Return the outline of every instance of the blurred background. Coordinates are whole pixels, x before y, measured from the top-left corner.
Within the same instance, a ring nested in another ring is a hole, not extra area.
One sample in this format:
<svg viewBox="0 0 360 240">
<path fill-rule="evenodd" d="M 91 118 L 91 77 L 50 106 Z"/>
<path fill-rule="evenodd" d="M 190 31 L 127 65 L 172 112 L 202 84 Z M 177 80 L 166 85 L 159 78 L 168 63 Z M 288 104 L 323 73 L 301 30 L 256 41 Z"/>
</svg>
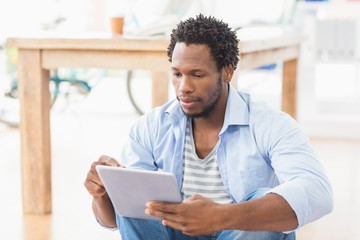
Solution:
<svg viewBox="0 0 360 240">
<path fill-rule="evenodd" d="M 103 153 L 117 158 L 126 139 L 129 128 L 139 116 L 151 110 L 151 74 L 146 71 L 135 71 L 129 72 L 124 69 L 70 69 L 62 68 L 51 72 L 50 86 L 53 104 L 51 110 L 53 213 L 45 216 L 23 215 L 21 200 L 21 173 L 19 121 L 19 100 L 17 94 L 17 50 L 6 46 L 8 37 L 27 36 L 46 33 L 55 34 L 110 33 L 110 17 L 120 15 L 125 17 L 123 37 L 168 37 L 173 27 L 181 20 L 200 13 L 220 18 L 238 31 L 240 40 L 264 34 L 275 35 L 281 32 L 294 32 L 304 35 L 298 67 L 297 120 L 306 132 L 327 172 L 334 188 L 335 208 L 334 212 L 298 231 L 298 239 L 360 239 L 360 231 L 356 225 L 356 217 L 360 212 L 359 202 L 360 194 L 360 73 L 360 0 L 299 1 L 293 0 L 154 0 L 150 1 L 142 0 L 13 0 L 2 2 L 0 9 L 0 164 L 0 181 L 3 185 L 0 203 L 0 239 L 120 239 L 119 234 L 99 227 L 93 217 L 91 210 L 91 199 L 82 185 L 90 165 Z M 256 98 L 280 109 L 282 66 L 280 62 L 258 68 L 239 72 L 235 80 L 239 89 L 251 93 Z M 174 96 L 170 85 L 169 96 Z"/>
</svg>

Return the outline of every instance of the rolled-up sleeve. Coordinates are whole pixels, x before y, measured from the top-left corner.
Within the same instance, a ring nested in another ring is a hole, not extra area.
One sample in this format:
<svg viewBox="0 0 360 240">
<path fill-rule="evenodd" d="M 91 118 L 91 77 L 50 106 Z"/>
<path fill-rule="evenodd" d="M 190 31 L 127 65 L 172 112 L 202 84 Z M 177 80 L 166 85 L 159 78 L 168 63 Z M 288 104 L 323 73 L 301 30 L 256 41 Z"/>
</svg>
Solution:
<svg viewBox="0 0 360 240">
<path fill-rule="evenodd" d="M 264 142 L 266 142 L 268 157 L 278 179 L 280 184 L 272 189 L 270 192 L 275 193 L 281 196 L 287 201 L 294 211 L 298 220 L 298 229 L 306 224 L 314 221 L 331 212 L 333 208 L 333 196 L 332 189 L 323 167 L 311 147 L 308 139 L 298 124 L 292 119 L 285 114 L 279 118 L 274 118 L 270 123 L 269 134 L 263 137 Z"/>
<path fill-rule="evenodd" d="M 270 192 L 275 193 L 283 197 L 287 201 L 294 211 L 297 217 L 298 221 L 298 229 L 306 224 L 314 221 L 329 213 L 333 209 L 332 196 L 332 192 L 330 186 L 325 187 L 315 178 L 307 177 L 309 178 L 298 178 L 288 182 L 282 184 L 274 188 Z"/>
</svg>

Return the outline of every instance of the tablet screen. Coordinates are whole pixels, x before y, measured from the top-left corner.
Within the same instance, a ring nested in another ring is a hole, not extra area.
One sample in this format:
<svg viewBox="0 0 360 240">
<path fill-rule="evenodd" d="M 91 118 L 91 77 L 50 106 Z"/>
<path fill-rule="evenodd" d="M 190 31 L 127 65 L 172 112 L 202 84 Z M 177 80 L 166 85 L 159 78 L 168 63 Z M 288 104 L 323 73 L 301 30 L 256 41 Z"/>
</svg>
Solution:
<svg viewBox="0 0 360 240">
<path fill-rule="evenodd" d="M 98 165 L 96 168 L 100 178 L 104 185 L 116 211 L 120 215 L 127 217 L 158 220 L 159 219 L 145 214 L 146 202 L 151 201 L 158 201 L 178 203 L 182 201 L 182 199 L 177 184 L 176 179 L 173 174 L 155 171 L 142 170 Z"/>
</svg>

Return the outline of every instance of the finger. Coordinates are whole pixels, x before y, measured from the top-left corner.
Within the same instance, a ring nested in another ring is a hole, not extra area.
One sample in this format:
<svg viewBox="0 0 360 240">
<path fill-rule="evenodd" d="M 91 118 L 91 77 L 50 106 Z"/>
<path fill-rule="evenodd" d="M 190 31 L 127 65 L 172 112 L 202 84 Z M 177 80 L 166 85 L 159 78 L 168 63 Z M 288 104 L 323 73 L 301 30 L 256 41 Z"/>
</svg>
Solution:
<svg viewBox="0 0 360 240">
<path fill-rule="evenodd" d="M 99 187 L 104 188 L 105 188 L 101 180 L 97 181 L 90 179 L 89 180 L 89 181 Z"/>
<path fill-rule="evenodd" d="M 94 185 L 95 187 L 90 190 L 90 194 L 94 196 L 102 196 L 106 194 L 107 193 L 105 188 Z"/>
<path fill-rule="evenodd" d="M 84 185 L 87 190 L 91 195 L 96 196 L 103 196 L 106 192 L 105 188 L 90 180 L 86 179 L 86 182 L 85 180 Z"/>
<path fill-rule="evenodd" d="M 92 165 L 91 169 L 88 173 L 87 176 L 87 180 L 88 180 L 95 183 L 100 186 L 102 187 L 104 186 L 99 176 L 95 167 L 93 167 L 99 164 L 95 164 L 97 163 L 95 161 Z"/>
<path fill-rule="evenodd" d="M 183 223 L 176 221 L 164 220 L 166 219 L 162 220 L 162 225 L 170 227 L 177 230 L 181 231 L 183 234 L 188 235 L 193 237 L 201 235 L 205 235 L 205 233 L 201 233 L 192 228 L 191 226 L 184 223 Z M 210 232 L 208 233 L 206 233 L 206 235 L 212 233 Z"/>
<path fill-rule="evenodd" d="M 183 202 L 191 202 L 196 200 L 205 199 L 204 197 L 198 194 L 195 194 L 185 199 L 184 200 Z"/>
<path fill-rule="evenodd" d="M 179 225 L 184 225 L 185 223 L 185 218 L 182 216 L 180 216 L 176 214 L 164 213 L 161 218 L 165 225 L 169 224 L 173 225 L 175 224 L 181 226 Z"/>
<path fill-rule="evenodd" d="M 185 228 L 184 227 L 184 226 L 179 223 L 179 222 L 167 220 L 162 220 L 162 225 L 167 226 L 172 228 L 183 232 Z"/>
<path fill-rule="evenodd" d="M 104 196 L 107 192 L 103 189 L 97 188 L 99 189 L 95 189 L 88 191 L 90 195 L 94 196 L 95 197 L 100 197 Z"/>
<path fill-rule="evenodd" d="M 112 166 L 117 167 L 121 167 L 121 163 L 120 165 L 115 159 L 111 157 L 106 155 L 101 155 L 98 161 L 98 163 L 101 165 Z"/>
<path fill-rule="evenodd" d="M 98 165 L 102 165 L 118 167 L 124 167 L 115 160 L 115 159 L 111 157 L 106 155 L 103 155 L 99 157 L 98 161 L 92 163 L 86 179 L 84 183 L 85 186 L 87 190 L 91 195 L 96 196 L 102 196 L 106 194 L 106 190 L 100 178 L 96 169 L 97 164 Z"/>
<path fill-rule="evenodd" d="M 147 208 L 154 211 L 158 211 L 166 213 L 176 213 L 179 206 L 179 203 L 175 203 L 161 202 L 147 202 L 146 205 Z"/>
<path fill-rule="evenodd" d="M 159 218 L 163 220 L 167 220 L 175 222 L 178 222 L 183 218 L 176 213 L 180 211 L 179 209 L 180 205 L 178 204 L 169 203 L 155 202 L 148 202 L 146 205 L 147 207 L 145 211 L 146 214 L 149 215 Z"/>
<path fill-rule="evenodd" d="M 145 214 L 150 215 L 154 217 L 156 217 L 163 220 L 164 219 L 176 219 L 176 217 L 175 214 L 162 212 L 160 211 L 158 211 L 152 210 L 148 208 L 145 210 Z M 175 217 L 172 217 L 173 214 Z"/>
</svg>

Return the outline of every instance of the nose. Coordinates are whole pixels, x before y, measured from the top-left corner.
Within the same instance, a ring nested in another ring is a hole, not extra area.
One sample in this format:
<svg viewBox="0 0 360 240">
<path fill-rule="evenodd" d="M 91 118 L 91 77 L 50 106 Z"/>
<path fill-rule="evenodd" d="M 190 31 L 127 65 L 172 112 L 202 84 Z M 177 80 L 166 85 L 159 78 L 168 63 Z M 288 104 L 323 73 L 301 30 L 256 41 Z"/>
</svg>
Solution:
<svg viewBox="0 0 360 240">
<path fill-rule="evenodd" d="M 178 91 L 183 92 L 181 93 L 186 93 L 193 92 L 194 90 L 194 86 L 191 80 L 191 78 L 185 75 L 183 75 L 179 80 Z"/>
</svg>

